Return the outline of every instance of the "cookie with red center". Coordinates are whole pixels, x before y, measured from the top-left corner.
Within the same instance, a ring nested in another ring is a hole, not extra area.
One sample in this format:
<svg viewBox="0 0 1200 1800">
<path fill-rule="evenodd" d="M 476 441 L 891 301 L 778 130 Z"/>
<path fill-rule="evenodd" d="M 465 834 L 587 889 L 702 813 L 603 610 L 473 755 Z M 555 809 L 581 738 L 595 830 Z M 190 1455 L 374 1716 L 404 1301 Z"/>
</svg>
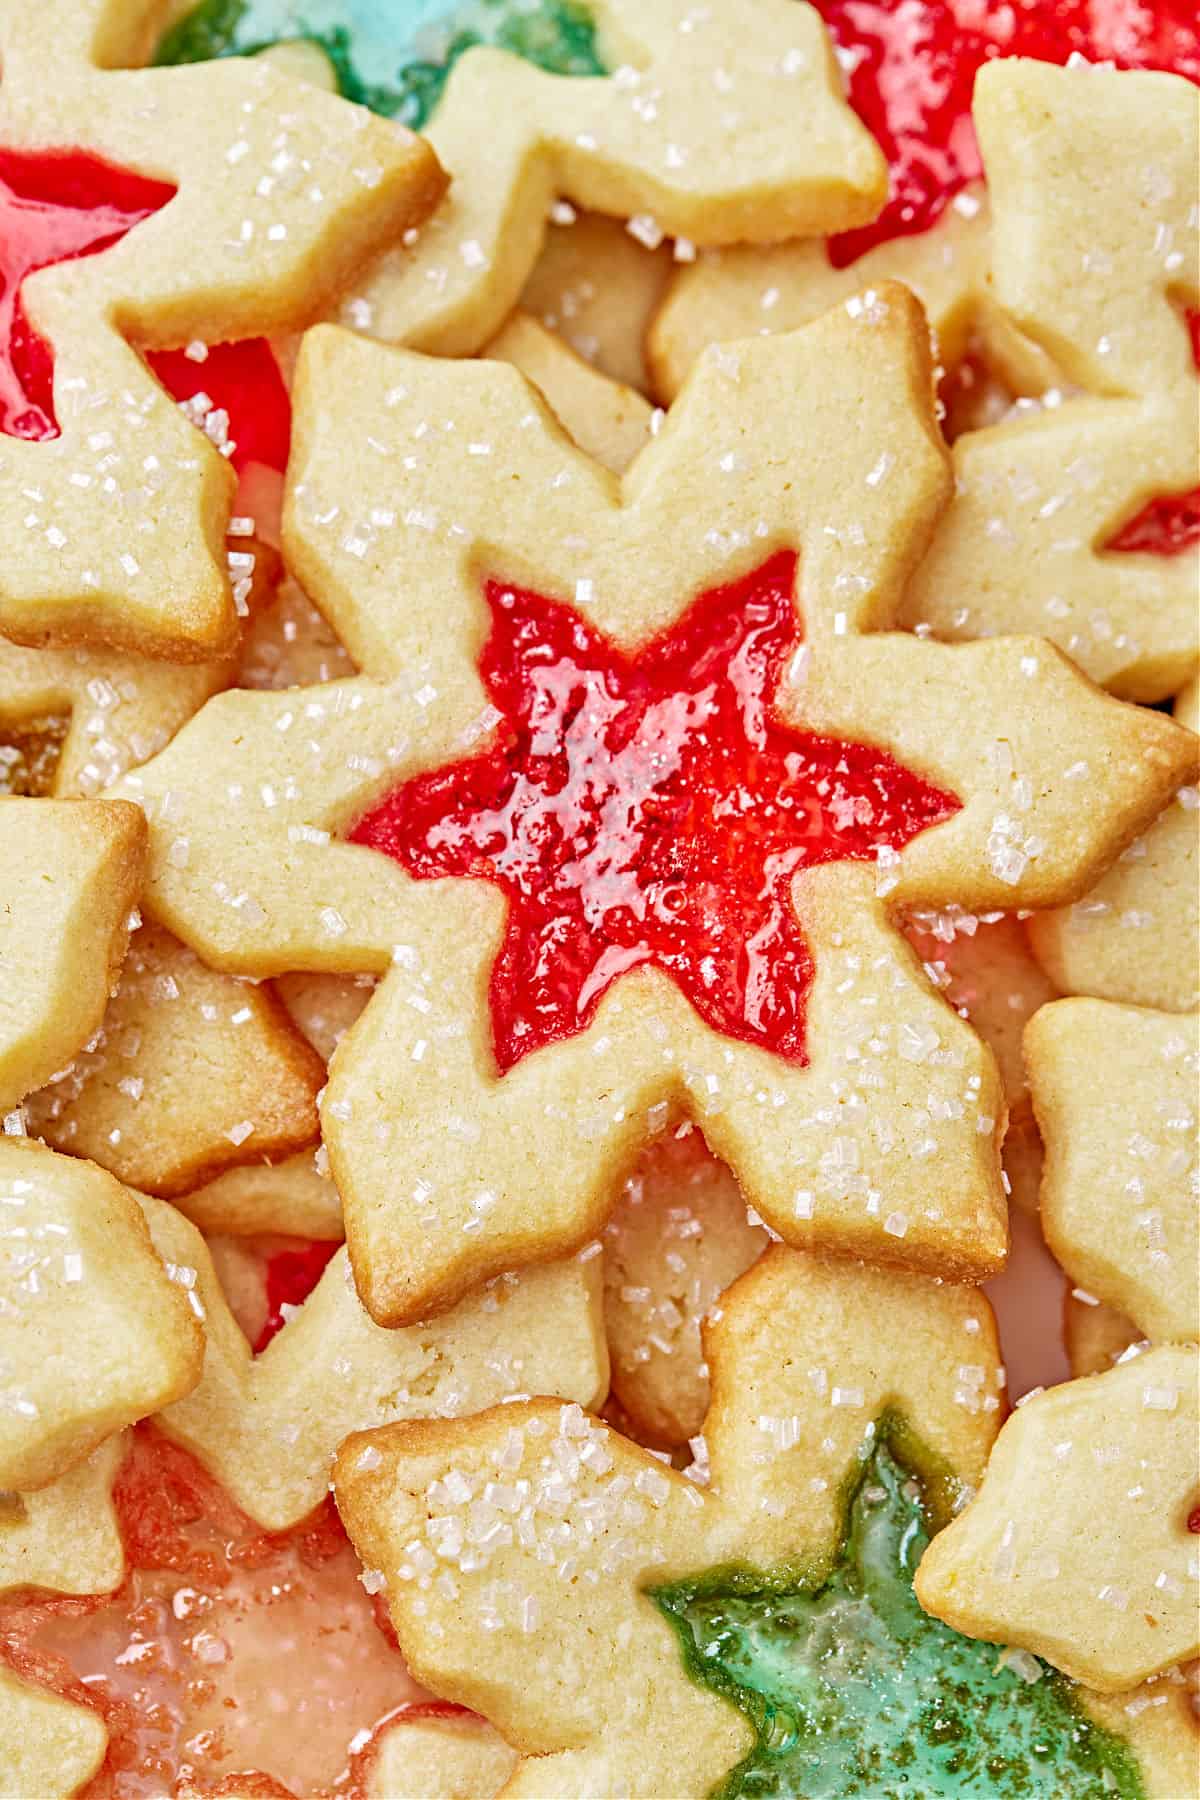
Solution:
<svg viewBox="0 0 1200 1800">
<path fill-rule="evenodd" d="M 934 992 L 888 922 L 884 905 L 1044 905 L 1088 885 L 1192 765 L 1194 742 L 1168 721 L 1101 697 L 1049 646 L 1024 640 L 946 647 L 885 629 L 944 499 L 947 475 L 932 409 L 925 327 L 915 304 L 899 288 L 865 296 L 788 339 L 748 343 L 707 360 L 657 437 L 620 481 L 573 449 L 517 374 L 493 364 L 435 362 L 325 329 L 310 336 L 301 362 L 286 538 L 292 563 L 370 677 L 291 694 L 220 696 L 129 784 L 152 820 L 151 908 L 212 964 L 260 976 L 298 967 L 388 974 L 334 1059 L 322 1117 L 361 1293 L 380 1321 L 418 1319 L 497 1271 L 586 1242 L 605 1214 L 614 1182 L 665 1107 L 692 1113 L 760 1216 L 784 1237 L 976 1276 L 998 1267 L 1007 1241 L 995 1148 L 1004 1107 L 992 1058 Z"/>
<path fill-rule="evenodd" d="M 988 186 L 962 186 L 936 222 L 914 195 L 911 222 L 925 229 L 880 243 L 844 267 L 831 265 L 825 244 L 804 242 L 769 251 L 740 249 L 681 273 L 652 330 L 650 351 L 661 390 L 673 394 L 702 346 L 726 337 L 791 330 L 866 282 L 903 279 L 923 298 L 938 336 L 939 358 L 953 377 L 977 359 L 1014 395 L 1044 397 L 991 420 L 985 414 L 954 441 L 958 495 L 910 587 L 902 618 L 948 639 L 1032 629 L 1062 645 L 1094 678 L 1127 697 L 1157 700 L 1174 692 L 1195 665 L 1196 391 L 1187 324 L 1200 299 L 1196 229 L 1196 65 L 1185 21 L 1178 42 L 1163 31 L 1141 46 L 1164 75 L 1051 65 L 993 51 L 974 83 L 974 115 Z M 897 30 L 888 37 L 893 100 L 901 115 L 896 60 L 905 52 L 920 61 L 926 39 Z M 971 46 L 954 35 L 945 47 L 949 81 L 974 70 Z M 889 33 L 891 10 L 867 4 L 847 9 L 855 20 Z M 1138 142 L 1143 153 L 1113 180 L 1112 141 Z M 869 55 L 857 67 L 873 78 L 880 67 Z M 1141 50 L 1127 35 L 1127 60 L 1136 66 Z"/>
<path fill-rule="evenodd" d="M 235 481 L 221 457 L 181 412 L 138 354 L 294 328 L 317 314 L 366 258 L 431 210 L 445 181 L 425 143 L 330 96 L 310 95 L 299 109 L 294 85 L 265 66 L 235 64 L 171 71 L 121 68 L 142 35 L 147 13 L 106 0 L 59 0 L 53 20 L 9 7 L 0 23 L 0 196 L 3 298 L 0 302 L 0 460 L 5 498 L 0 508 L 0 628 L 29 645 L 79 640 L 192 662 L 231 649 L 237 620 L 221 548 Z M 215 438 L 216 408 L 203 419 Z"/>
<path fill-rule="evenodd" d="M 1034 1660 L 962 1637 L 922 1613 L 910 1586 L 922 1549 L 981 1478 L 1000 1415 L 995 1325 L 975 1291 L 774 1249 L 730 1290 L 706 1340 L 714 1387 L 698 1460 L 683 1476 L 577 1409 L 530 1401 L 457 1422 L 405 1424 L 348 1438 L 334 1466 L 337 1502 L 361 1557 L 381 1576 L 399 1641 L 414 1670 L 433 1691 L 484 1714 L 521 1759 L 500 1793 L 611 1795 L 875 1791 L 875 1771 L 901 1766 L 919 1791 L 1023 1795 L 1033 1756 L 1052 1758 L 1057 1793 L 1171 1794 L 1195 1741 L 1180 1698 L 1171 1717 L 1098 1725 L 1096 1698 Z"/>
<path fill-rule="evenodd" d="M 234 1322 L 202 1238 L 170 1205 L 142 1202 L 156 1249 L 205 1325 L 203 1371 L 190 1408 L 162 1407 L 149 1434 L 109 1438 L 94 1455 L 41 1491 L 15 1495 L 0 1541 L 0 1687 L 20 1676 L 22 1695 L 55 1695 L 95 1710 L 109 1770 L 196 1780 L 202 1791 L 229 1769 L 259 1768 L 285 1783 L 282 1792 L 309 1793 L 334 1775 L 348 1740 L 360 1776 L 381 1757 L 391 1711 L 420 1690 L 372 1624 L 372 1604 L 327 1498 L 329 1460 L 346 1430 L 400 1417 L 452 1416 L 531 1389 L 596 1404 L 607 1386 L 597 1258 L 563 1263 L 503 1279 L 433 1325 L 387 1333 L 370 1323 L 354 1293 L 342 1255 L 322 1274 L 313 1261 L 272 1341 L 256 1357 Z M 312 1688 L 313 1739 L 281 1752 L 274 1707 L 261 1704 L 281 1636 L 292 1640 Z M 67 1750 L 66 1726 L 84 1731 L 77 1714 L 31 1703 L 33 1745 Z M 9 1743 L 0 1740 L 0 1778 L 14 1779 Z"/>
</svg>

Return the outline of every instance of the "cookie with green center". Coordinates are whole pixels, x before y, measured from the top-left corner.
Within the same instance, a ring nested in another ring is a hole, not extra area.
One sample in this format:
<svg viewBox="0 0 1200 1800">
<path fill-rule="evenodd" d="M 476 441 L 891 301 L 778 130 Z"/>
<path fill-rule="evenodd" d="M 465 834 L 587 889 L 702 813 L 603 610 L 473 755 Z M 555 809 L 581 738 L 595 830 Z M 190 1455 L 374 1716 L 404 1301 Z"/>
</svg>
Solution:
<svg viewBox="0 0 1200 1800">
<path fill-rule="evenodd" d="M 136 52 L 155 7 L 118 0 L 57 0 L 47 11 L 7 6 L 0 17 L 0 457 L 0 630 L 26 645 L 82 642 L 201 664 L 232 650 L 238 621 L 223 548 L 236 478 L 217 448 L 217 415 L 199 433 L 138 354 L 300 327 L 322 311 L 367 259 L 427 215 L 446 180 L 428 143 L 398 127 L 315 91 L 298 107 L 296 85 L 265 65 L 230 62 L 173 71 L 118 66 Z"/>
<path fill-rule="evenodd" d="M 707 1338 L 715 1391 L 703 1438 L 707 1461 L 682 1476 L 579 1411 L 534 1401 L 450 1424 L 407 1424 L 349 1438 L 337 1457 L 334 1492 L 360 1556 L 384 1579 L 392 1619 L 412 1668 L 434 1691 L 484 1714 L 522 1758 L 501 1791 L 507 1795 L 876 1795 L 887 1792 L 1034 1796 L 1052 1768 L 1056 1794 L 1169 1794 L 1189 1749 L 1181 1709 L 1149 1750 L 1096 1724 L 1089 1694 L 1027 1657 L 974 1643 L 926 1616 L 912 1594 L 912 1576 L 924 1545 L 979 1481 L 1000 1413 L 996 1340 L 988 1306 L 975 1292 L 775 1249 L 731 1290 Z"/>
<path fill-rule="evenodd" d="M 738 0 L 714 0 L 700 8 L 685 0 L 546 0 L 528 9 L 509 0 L 414 1 L 385 6 L 362 0 L 251 0 L 224 8 L 234 33 L 194 39 L 192 50 L 251 47 L 259 29 L 318 41 L 317 78 L 421 122 L 452 182 L 452 191 L 415 243 L 388 254 L 347 304 L 346 319 L 382 337 L 446 355 L 471 354 L 499 329 L 535 264 L 555 199 L 635 222 L 643 242 L 681 235 L 695 243 L 768 242 L 848 227 L 869 220 L 884 198 L 884 166 L 878 150 L 843 98 L 837 65 L 817 12 L 796 0 L 756 0 L 753 32 Z M 411 58 L 423 42 L 430 50 L 415 66 Z"/>
<path fill-rule="evenodd" d="M 742 248 L 680 273 L 651 330 L 650 353 L 660 393 L 672 396 L 701 348 L 720 339 L 791 330 L 868 281 L 904 279 L 927 305 L 947 371 L 979 358 L 1016 395 L 1045 397 L 956 438 L 957 495 L 905 600 L 904 621 L 952 639 L 1033 630 L 1061 645 L 1094 679 L 1127 697 L 1156 701 L 1173 693 L 1195 665 L 1197 568 L 1194 530 L 1163 538 L 1157 555 L 1146 532 L 1124 543 L 1121 533 L 1158 497 L 1182 498 L 1196 486 L 1196 384 L 1184 314 L 1200 302 L 1196 166 L 1197 94 L 1190 82 L 1173 75 L 1084 71 L 1000 56 L 977 76 L 974 115 L 989 185 L 964 189 L 929 230 L 879 243 L 855 260 L 832 266 L 825 244 L 800 242 L 768 250 Z M 1113 188 L 1111 145 L 1137 141 L 1144 153 Z"/>
<path fill-rule="evenodd" d="M 495 363 L 431 360 L 322 327 L 301 355 L 285 535 L 291 564 L 367 676 L 292 693 L 220 695 L 122 790 L 145 804 L 153 842 L 146 905 L 211 965 L 258 977 L 300 969 L 386 976 L 335 1055 L 321 1116 L 363 1302 L 381 1323 L 416 1321 L 506 1267 L 576 1249 L 596 1233 L 637 1150 L 673 1110 L 694 1117 L 760 1217 L 785 1239 L 978 1278 L 1002 1263 L 1007 1241 L 997 1150 L 1005 1106 L 992 1056 L 933 989 L 889 920 L 888 908 L 1049 905 L 1088 886 L 1193 766 L 1195 741 L 1168 720 L 1100 696 L 1054 649 L 1027 639 L 943 647 L 886 628 L 948 492 L 946 458 L 933 420 L 926 326 L 912 298 L 895 288 L 864 295 L 789 338 L 745 343 L 707 359 L 649 446 L 620 479 L 573 448 L 521 376 Z"/>
</svg>

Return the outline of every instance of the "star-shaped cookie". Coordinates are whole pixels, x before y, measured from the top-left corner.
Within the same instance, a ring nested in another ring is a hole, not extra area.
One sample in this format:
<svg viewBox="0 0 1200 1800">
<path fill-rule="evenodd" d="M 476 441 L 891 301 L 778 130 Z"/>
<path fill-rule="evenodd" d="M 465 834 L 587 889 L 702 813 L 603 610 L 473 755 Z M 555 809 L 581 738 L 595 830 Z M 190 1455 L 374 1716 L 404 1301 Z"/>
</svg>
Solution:
<svg viewBox="0 0 1200 1800">
<path fill-rule="evenodd" d="M 0 204 L 5 296 L 0 305 L 0 629 L 24 644 L 86 641 L 187 661 L 205 661 L 232 648 L 237 622 L 222 550 L 235 479 L 223 460 L 158 384 L 137 352 L 299 327 L 320 312 L 366 259 L 427 214 L 442 193 L 444 177 L 427 143 L 332 96 L 305 94 L 265 64 L 236 63 L 172 70 L 120 68 L 144 37 L 152 9 L 115 0 L 57 0 L 49 10 L 7 6 L 0 15 Z"/>
<path fill-rule="evenodd" d="M 887 905 L 1047 905 L 1088 885 L 1192 766 L 1193 741 L 1166 720 L 1099 697 L 1052 648 L 1028 640 L 941 647 L 885 628 L 946 493 L 945 456 L 934 428 L 924 322 L 903 289 L 866 294 L 790 338 L 738 346 L 706 360 L 661 431 L 620 482 L 570 447 L 525 381 L 497 364 L 435 362 L 326 329 L 309 336 L 301 363 L 286 534 L 291 562 L 371 678 L 286 694 L 219 696 L 123 789 L 146 805 L 153 846 L 146 904 L 212 965 L 262 976 L 298 967 L 387 974 L 334 1060 L 322 1118 L 361 1293 L 380 1322 L 416 1320 L 501 1269 L 587 1242 L 607 1209 L 613 1181 L 666 1109 L 692 1112 L 760 1215 L 782 1236 L 979 1276 L 1003 1260 L 1006 1233 L 995 1151 L 1004 1107 L 991 1057 L 935 995 L 884 917 Z M 527 767 L 513 844 L 546 842 L 570 953 L 555 976 L 554 921 L 511 895 L 540 879 L 536 856 L 502 893 L 486 862 L 510 831 L 484 822 L 504 801 L 503 758 L 543 750 Z M 575 888 L 552 797 L 570 755 L 584 758 L 584 832 L 593 800 L 629 820 L 628 863 L 580 862 Z M 536 743 L 519 716 L 528 669 L 557 658 L 570 676 Z M 751 947 L 721 888 L 755 917 L 752 866 L 772 846 L 772 921 Z M 683 791 L 699 801 L 684 823 L 696 855 L 674 872 L 654 818 L 677 819 Z M 620 746 L 636 721 L 663 738 L 662 774 Z M 764 769 L 783 756 L 791 785 L 778 812 Z M 707 972 L 695 948 L 706 931 L 726 960 Z M 588 683 L 608 712 L 577 715 Z M 544 928 L 545 965 L 527 962 Z M 680 754 L 688 782 L 669 785 Z"/>
<path fill-rule="evenodd" d="M 1062 991 L 1175 1012 L 1192 1012 L 1200 1003 L 1200 791 L 1191 783 L 1179 791 L 1147 832 L 1131 845 L 1086 896 L 1070 907 L 1050 910 L 1029 921 L 1032 949 Z M 1173 717 L 1192 731 L 1200 730 L 1200 679 L 1193 679 L 1175 701 Z"/>
</svg>

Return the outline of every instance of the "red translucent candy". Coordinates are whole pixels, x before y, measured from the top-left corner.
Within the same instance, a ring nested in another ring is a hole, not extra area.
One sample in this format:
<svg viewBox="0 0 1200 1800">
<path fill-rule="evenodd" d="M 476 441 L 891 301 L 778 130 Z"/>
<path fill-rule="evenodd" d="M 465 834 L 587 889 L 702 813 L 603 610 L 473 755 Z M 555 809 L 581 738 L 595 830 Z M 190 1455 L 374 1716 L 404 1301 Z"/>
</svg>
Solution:
<svg viewBox="0 0 1200 1800">
<path fill-rule="evenodd" d="M 268 341 L 259 338 L 209 346 L 206 358 L 199 363 L 182 350 L 148 352 L 147 359 L 151 369 L 176 400 L 187 401 L 202 393 L 208 396 L 214 409 L 223 409 L 229 417 L 228 435 L 234 446 L 229 460 L 240 473 L 249 463 L 258 463 L 281 472 L 286 468 L 290 446 L 291 408 L 287 389 Z"/>
<path fill-rule="evenodd" d="M 1187 1518 L 1187 1530 L 1191 1533 L 1196 1534 L 1200 1534 L 1200 1505 L 1190 1511 Z"/>
<path fill-rule="evenodd" d="M 889 200 L 880 216 L 869 225 L 831 240 L 830 254 L 835 266 L 844 266 L 881 242 L 929 229 L 961 188 L 982 176 L 982 165 L 970 115 L 975 74 L 983 62 L 1002 56 L 1025 56 L 1062 65 L 1075 51 L 1093 61 L 1111 61 L 1121 68 L 1167 70 L 1200 82 L 1200 17 L 1194 0 L 815 0 L 847 70 L 850 102 L 884 150 L 891 176 Z"/>
<path fill-rule="evenodd" d="M 115 244 L 133 227 L 163 207 L 177 191 L 171 184 L 155 181 L 74 150 L 31 152 L 0 149 L 0 433 L 39 441 L 59 435 L 53 405 L 53 352 L 30 326 L 22 306 L 21 287 L 25 277 L 42 268 L 96 253 Z"/>
<path fill-rule="evenodd" d="M 702 1018 L 720 1032 L 801 1062 L 805 1060 L 805 1004 L 814 966 L 790 900 L 791 880 L 802 868 L 836 860 L 869 861 L 957 811 L 958 801 L 907 771 L 881 750 L 809 734 L 785 725 L 773 713 L 777 684 L 803 633 L 793 600 L 796 557 L 779 552 L 745 578 L 702 594 L 672 628 L 632 656 L 624 653 L 568 605 L 491 580 L 485 590 L 493 625 L 481 659 L 482 680 L 501 717 L 496 748 L 401 784 L 359 822 L 351 837 L 394 857 L 416 878 L 471 877 L 497 883 L 508 900 L 507 928 L 489 983 L 494 1046 L 499 1069 L 588 1025 L 605 990 L 622 973 L 650 963 L 671 974 Z"/>
<path fill-rule="evenodd" d="M 1156 497 L 1118 531 L 1105 547 L 1110 551 L 1176 554 L 1200 542 L 1200 487 L 1186 493 Z M 1186 314 L 1194 362 L 1200 370 L 1200 309 Z"/>
<path fill-rule="evenodd" d="M 364 1799 L 369 1769 L 384 1730 L 409 1704 L 425 1700 L 358 1579 L 361 1570 L 330 1497 L 290 1532 L 267 1533 L 254 1524 L 188 1453 L 147 1426 L 139 1426 L 115 1482 L 113 1498 L 128 1564 L 126 1578 L 116 1593 L 79 1598 L 22 1590 L 0 1597 L 0 1666 L 102 1715 L 110 1737 L 102 1769 L 82 1791 L 81 1800 L 158 1800 L 165 1794 Z"/>
<path fill-rule="evenodd" d="M 261 1352 L 281 1329 L 286 1321 L 282 1309 L 284 1305 L 298 1306 L 308 1297 L 339 1247 L 337 1242 L 315 1241 L 300 1244 L 297 1248 L 277 1252 L 267 1260 L 266 1271 L 267 1316 L 254 1347 L 256 1353 Z"/>
</svg>

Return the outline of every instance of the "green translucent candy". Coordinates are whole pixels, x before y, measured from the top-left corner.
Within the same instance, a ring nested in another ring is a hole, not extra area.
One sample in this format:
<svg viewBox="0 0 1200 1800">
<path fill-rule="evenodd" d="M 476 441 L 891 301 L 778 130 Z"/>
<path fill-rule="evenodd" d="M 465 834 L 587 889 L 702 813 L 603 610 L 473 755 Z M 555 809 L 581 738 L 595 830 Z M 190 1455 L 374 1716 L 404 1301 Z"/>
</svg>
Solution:
<svg viewBox="0 0 1200 1800">
<path fill-rule="evenodd" d="M 1009 1666 L 998 1667 L 999 1648 L 964 1637 L 922 1611 L 912 1591 L 912 1577 L 930 1536 L 925 1485 L 897 1459 L 920 1466 L 900 1422 L 885 1417 L 864 1446 L 846 1493 L 846 1527 L 835 1563 L 815 1576 L 792 1568 L 769 1573 L 731 1566 L 651 1592 L 678 1635 L 689 1675 L 734 1703 L 755 1726 L 757 1746 L 717 1789 L 718 1800 L 788 1796 L 800 1800 L 930 1800 L 934 1796 L 984 1800 L 1145 1800 L 1138 1769 L 1127 1747 L 1086 1719 L 1067 1680 L 1051 1670 L 1031 1684 Z"/>
<path fill-rule="evenodd" d="M 420 130 L 439 102 L 452 65 L 466 50 L 481 43 L 501 47 L 550 72 L 570 76 L 603 76 L 590 14 L 574 0 L 358 0 L 202 0 L 161 39 L 154 60 L 161 65 L 256 53 L 279 42 L 302 40 L 316 44 L 328 58 L 343 96 Z"/>
</svg>

